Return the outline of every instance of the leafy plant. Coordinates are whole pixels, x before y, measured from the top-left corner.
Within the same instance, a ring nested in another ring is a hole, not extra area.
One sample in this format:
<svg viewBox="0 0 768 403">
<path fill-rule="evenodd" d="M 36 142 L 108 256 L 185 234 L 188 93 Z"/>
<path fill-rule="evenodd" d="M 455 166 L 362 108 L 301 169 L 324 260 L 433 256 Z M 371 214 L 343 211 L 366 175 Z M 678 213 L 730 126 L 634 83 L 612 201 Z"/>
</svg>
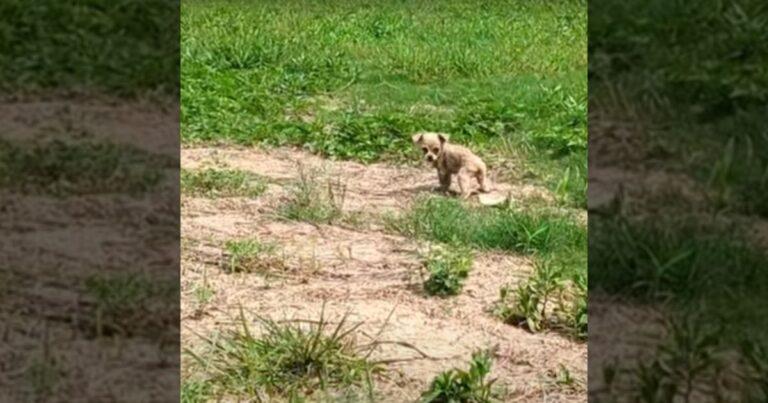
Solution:
<svg viewBox="0 0 768 403">
<path fill-rule="evenodd" d="M 549 323 L 551 312 L 564 289 L 564 281 L 562 273 L 555 265 L 544 263 L 538 263 L 534 270 L 534 274 L 526 281 L 521 284 L 512 294 L 508 288 L 501 288 L 501 301 L 497 311 L 504 321 L 516 324 L 525 323 L 528 329 L 534 332 L 539 331 L 543 324 Z"/>
<path fill-rule="evenodd" d="M 472 265 L 473 258 L 472 251 L 467 248 L 456 247 L 450 248 L 434 248 L 423 264 L 430 275 L 424 283 L 424 289 L 428 294 L 445 296 L 450 295 L 457 295 L 463 287 L 463 282 L 467 278 Z"/>
<path fill-rule="evenodd" d="M 474 352 L 471 360 L 469 370 L 451 369 L 440 374 L 433 380 L 428 390 L 423 393 L 421 399 L 422 403 L 488 403 L 496 401 L 492 388 L 495 381 L 486 379 L 490 373 L 492 362 L 489 352 Z"/>
</svg>

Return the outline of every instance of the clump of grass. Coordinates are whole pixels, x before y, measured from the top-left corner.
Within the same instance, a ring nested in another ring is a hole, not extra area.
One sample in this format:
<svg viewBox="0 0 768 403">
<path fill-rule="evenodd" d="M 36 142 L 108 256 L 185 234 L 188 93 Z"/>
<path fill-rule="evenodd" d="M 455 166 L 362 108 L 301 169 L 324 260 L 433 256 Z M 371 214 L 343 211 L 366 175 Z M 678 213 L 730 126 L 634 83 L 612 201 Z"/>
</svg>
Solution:
<svg viewBox="0 0 768 403">
<path fill-rule="evenodd" d="M 163 176 L 163 170 L 167 164 L 161 158 L 129 146 L 108 143 L 86 142 L 69 143 L 63 141 L 56 140 L 43 144 L 22 146 L 0 141 L 0 186 L 16 191 L 34 193 L 45 193 L 57 195 L 73 195 L 111 193 L 139 193 L 147 191 L 159 183 Z"/>
<path fill-rule="evenodd" d="M 316 170 L 310 170 L 300 167 L 298 172 L 299 176 L 291 189 L 291 194 L 287 202 L 280 208 L 280 215 L 286 219 L 316 223 L 330 223 L 338 221 L 344 217 L 343 207 L 346 194 L 346 186 L 339 181 L 328 178 L 323 179 L 320 172 Z"/>
<path fill-rule="evenodd" d="M 260 334 L 254 334 L 242 314 L 239 328 L 228 332 L 215 340 L 206 339 L 210 350 L 205 356 L 191 353 L 212 376 L 210 381 L 220 390 L 232 395 L 264 398 L 265 396 L 286 398 L 291 401 L 297 401 L 321 391 L 367 388 L 372 392 L 372 373 L 377 367 L 365 359 L 352 337 L 359 325 L 348 326 L 345 316 L 334 326 L 321 314 L 321 318 L 306 325 L 294 323 L 284 323 L 262 318 L 258 320 L 263 330 Z"/>
<path fill-rule="evenodd" d="M 471 250 L 465 248 L 456 247 L 452 248 L 437 248 L 432 250 L 424 262 L 424 266 L 430 275 L 424 283 L 424 290 L 431 295 L 446 296 L 459 294 L 472 266 L 473 258 Z"/>
<path fill-rule="evenodd" d="M 388 227 L 409 236 L 429 239 L 451 244 L 461 244 L 483 249 L 497 249 L 529 253 L 545 254 L 569 248 L 586 248 L 586 230 L 569 219 L 542 211 L 523 211 L 510 208 L 502 209 L 477 208 L 467 207 L 457 200 L 443 197 L 428 197 L 417 201 L 412 209 L 406 214 L 388 219 Z"/>
<path fill-rule="evenodd" d="M 284 269 L 284 261 L 276 255 L 276 245 L 269 243 L 265 243 L 255 239 L 244 239 L 242 240 L 229 240 L 224 244 L 225 254 L 222 263 L 224 269 L 231 273 L 243 273 L 262 272 L 274 269 Z"/>
<path fill-rule="evenodd" d="M 167 300 L 178 297 L 177 284 L 161 283 L 142 275 L 126 274 L 110 277 L 94 276 L 85 280 L 85 294 L 92 298 L 95 306 L 93 329 L 97 336 L 108 335 L 116 333 L 130 336 L 139 332 L 152 332 L 161 331 L 172 321 L 176 321 L 178 312 L 168 308 Z"/>
<path fill-rule="evenodd" d="M 486 380 L 491 370 L 492 361 L 489 352 L 475 352 L 472 357 L 469 370 L 453 369 L 444 372 L 437 376 L 432 382 L 429 389 L 422 394 L 420 402 L 427 403 L 459 402 L 474 403 L 488 403 L 499 400 L 494 396 L 493 385 L 496 380 Z"/>
<path fill-rule="evenodd" d="M 266 183 L 262 177 L 246 171 L 223 169 L 215 169 L 210 168 L 202 170 L 194 171 L 183 170 L 181 173 L 181 186 L 182 192 L 191 195 L 210 197 L 255 197 L 261 195 L 266 189 Z"/>
<path fill-rule="evenodd" d="M 713 296 L 720 294 L 722 290 L 729 289 L 732 293 L 751 289 L 763 296 L 768 288 L 768 283 L 759 268 L 768 267 L 768 255 L 757 246 L 752 246 L 743 231 L 731 226 L 724 227 L 714 223 L 705 223 L 693 218 L 653 220 L 629 219 L 622 217 L 605 218 L 597 217 L 590 219 L 590 268 L 592 279 L 589 287 L 644 300 L 652 300 L 660 296 L 673 295 L 680 301 L 707 294 Z M 710 284 L 718 284 L 717 290 L 713 290 Z"/>
</svg>

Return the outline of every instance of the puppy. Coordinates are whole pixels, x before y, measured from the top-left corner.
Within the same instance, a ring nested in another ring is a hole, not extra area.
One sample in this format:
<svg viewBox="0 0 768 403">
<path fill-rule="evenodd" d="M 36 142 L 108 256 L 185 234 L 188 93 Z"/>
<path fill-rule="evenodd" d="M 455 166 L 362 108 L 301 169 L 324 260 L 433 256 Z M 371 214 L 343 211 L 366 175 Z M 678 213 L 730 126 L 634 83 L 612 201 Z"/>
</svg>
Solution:
<svg viewBox="0 0 768 403">
<path fill-rule="evenodd" d="M 424 132 L 418 132 L 411 137 L 415 146 L 421 150 L 427 162 L 431 163 L 437 170 L 441 189 L 447 191 L 451 183 L 451 176 L 456 174 L 462 198 L 467 199 L 471 194 L 471 178 L 475 178 L 479 182 L 481 192 L 491 192 L 491 185 L 487 175 L 487 169 L 485 163 L 477 156 L 465 147 L 448 143 L 448 135 L 442 133 Z"/>
</svg>

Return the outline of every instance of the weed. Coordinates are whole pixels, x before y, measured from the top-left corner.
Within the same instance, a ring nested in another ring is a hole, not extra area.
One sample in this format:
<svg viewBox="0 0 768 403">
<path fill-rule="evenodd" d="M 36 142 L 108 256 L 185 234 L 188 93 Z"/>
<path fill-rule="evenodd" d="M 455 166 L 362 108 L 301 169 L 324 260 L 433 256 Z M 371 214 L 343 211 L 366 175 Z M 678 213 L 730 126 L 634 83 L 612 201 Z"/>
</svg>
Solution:
<svg viewBox="0 0 768 403">
<path fill-rule="evenodd" d="M 167 164 L 162 158 L 149 154 L 132 147 L 105 143 L 87 142 L 71 143 L 55 140 L 45 144 L 37 144 L 22 147 L 8 143 L 0 142 L 0 185 L 15 190 L 25 192 L 42 192 L 57 195 L 73 195 L 108 193 L 139 193 L 147 191 L 159 183 L 163 176 L 163 169 Z"/>
<path fill-rule="evenodd" d="M 209 382 L 196 380 L 187 379 L 182 381 L 180 396 L 180 403 L 204 403 L 209 401 L 211 397 L 213 387 Z"/>
<path fill-rule="evenodd" d="M 55 389 L 57 384 L 60 380 L 61 376 L 60 370 L 54 360 L 50 359 L 41 359 L 37 358 L 32 362 L 25 372 L 26 379 L 35 397 L 39 399 L 43 400 L 51 396 Z"/>
<path fill-rule="evenodd" d="M 166 299 L 177 297 L 177 284 L 169 284 L 159 283 L 142 275 L 130 274 L 110 277 L 93 276 L 85 280 L 85 294 L 93 299 L 95 307 L 93 329 L 97 336 L 107 335 L 115 333 L 125 334 L 129 336 L 140 331 L 150 332 L 159 330 L 168 324 L 167 322 L 177 320 L 178 313 L 167 309 Z M 157 319 L 161 323 L 154 323 Z"/>
<path fill-rule="evenodd" d="M 209 168 L 197 171 L 182 170 L 180 180 L 182 192 L 186 194 L 210 197 L 256 197 L 263 193 L 266 189 L 266 184 L 263 178 L 246 171 L 234 170 L 229 170 L 225 169 L 221 170 Z"/>
<path fill-rule="evenodd" d="M 215 292 L 209 285 L 205 283 L 202 285 L 195 286 L 194 291 L 195 296 L 198 302 L 202 307 L 208 304 L 214 296 Z"/>
<path fill-rule="evenodd" d="M 274 244 L 264 243 L 254 239 L 245 239 L 243 240 L 231 240 L 226 242 L 224 246 L 225 254 L 222 264 L 225 270 L 231 273 L 245 272 L 243 273 L 260 272 L 275 269 L 284 269 L 284 262 L 275 255 L 276 246 Z"/>
<path fill-rule="evenodd" d="M 258 319 L 263 331 L 260 335 L 253 334 L 242 313 L 239 327 L 214 340 L 206 339 L 211 351 L 203 356 L 191 353 L 212 376 L 211 382 L 231 394 L 250 397 L 279 396 L 297 400 L 314 393 L 331 389 L 352 389 L 364 387 L 372 388 L 371 373 L 377 368 L 361 356 L 352 338 L 358 325 L 347 326 L 346 316 L 333 326 L 321 313 L 320 319 L 305 325 L 293 323 L 284 323 L 262 318 Z"/>
<path fill-rule="evenodd" d="M 753 340 L 745 340 L 742 344 L 740 349 L 748 368 L 745 378 L 746 384 L 748 385 L 747 392 L 749 396 L 749 400 L 758 401 L 762 399 L 768 399 L 768 379 L 765 374 L 768 374 L 768 350 L 762 340 L 757 341 Z"/>
<path fill-rule="evenodd" d="M 568 369 L 568 368 L 561 364 L 558 369 L 556 378 L 555 380 L 556 384 L 569 388 L 573 388 L 576 387 L 576 380 Z"/>
<path fill-rule="evenodd" d="M 429 274 L 428 278 L 424 283 L 424 289 L 428 294 L 444 296 L 451 295 L 457 295 L 463 287 L 463 282 L 467 277 L 472 266 L 473 259 L 471 250 L 467 248 L 454 247 L 452 248 L 437 248 L 432 250 L 424 263 L 424 265 Z"/>
<path fill-rule="evenodd" d="M 477 352 L 472 355 L 469 370 L 452 369 L 442 373 L 433 380 L 428 390 L 423 393 L 421 401 L 425 403 L 446 403 L 450 402 L 473 403 L 488 403 L 495 401 L 493 387 L 495 380 L 486 380 L 491 370 L 492 361 L 489 352 Z"/>
<path fill-rule="evenodd" d="M 289 199 L 281 208 L 279 214 L 286 219 L 316 223 L 331 223 L 344 218 L 343 207 L 346 194 L 346 186 L 338 180 L 328 179 L 322 180 L 320 171 L 314 170 L 308 170 L 299 166 L 299 178 L 293 185 Z"/>
<path fill-rule="evenodd" d="M 524 322 L 531 331 L 538 331 L 544 323 L 548 323 L 548 315 L 555 304 L 555 300 L 564 288 L 562 273 L 555 265 L 538 263 L 535 269 L 534 274 L 519 286 L 513 295 L 508 288 L 501 288 L 501 301 L 497 312 L 505 321 L 516 324 Z"/>
</svg>

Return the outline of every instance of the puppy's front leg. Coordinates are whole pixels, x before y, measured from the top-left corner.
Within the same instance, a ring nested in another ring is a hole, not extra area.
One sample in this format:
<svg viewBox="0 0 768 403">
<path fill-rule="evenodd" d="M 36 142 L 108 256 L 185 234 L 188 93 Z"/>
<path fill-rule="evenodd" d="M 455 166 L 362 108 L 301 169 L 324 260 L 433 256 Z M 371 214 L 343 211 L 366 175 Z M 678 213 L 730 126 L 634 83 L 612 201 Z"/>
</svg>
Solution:
<svg viewBox="0 0 768 403">
<path fill-rule="evenodd" d="M 438 176 L 440 184 L 440 189 L 444 192 L 448 192 L 450 187 L 451 181 L 451 176 L 450 172 L 438 170 Z"/>
</svg>

